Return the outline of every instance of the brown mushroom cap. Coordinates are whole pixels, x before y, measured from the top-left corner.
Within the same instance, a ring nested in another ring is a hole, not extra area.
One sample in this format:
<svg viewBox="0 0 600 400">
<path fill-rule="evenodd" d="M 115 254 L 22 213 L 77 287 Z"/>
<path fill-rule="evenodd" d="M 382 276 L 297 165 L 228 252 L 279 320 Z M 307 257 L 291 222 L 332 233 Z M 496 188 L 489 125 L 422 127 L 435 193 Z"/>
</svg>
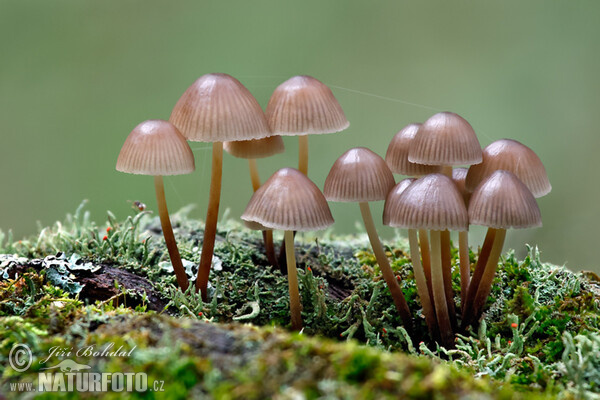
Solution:
<svg viewBox="0 0 600 400">
<path fill-rule="evenodd" d="M 335 161 L 325 181 L 323 193 L 328 201 L 351 202 L 363 202 L 384 200 L 395 183 L 393 175 L 386 163 L 379 155 L 364 147 L 349 149 Z"/>
<path fill-rule="evenodd" d="M 283 153 L 285 149 L 283 140 L 280 136 L 276 135 L 260 139 L 237 141 L 229 141 L 224 143 L 224 150 L 235 157 L 247 159 L 256 159 L 268 157 L 276 154 Z"/>
<path fill-rule="evenodd" d="M 538 227 L 542 225 L 540 210 L 533 195 L 524 183 L 519 180 L 514 174 L 508 171 L 500 170 L 494 172 L 477 186 L 471 197 L 468 210 L 470 223 L 476 225 L 481 225 L 499 229 Z"/>
<path fill-rule="evenodd" d="M 440 167 L 438 166 L 413 163 L 408 160 L 409 146 L 416 135 L 421 124 L 414 123 L 406 126 L 399 131 L 392 139 L 388 147 L 385 158 L 386 162 L 393 173 L 411 176 L 420 176 L 432 173 L 439 172 Z"/>
<path fill-rule="evenodd" d="M 190 141 L 207 142 L 217 142 L 258 139 L 272 135 L 262 109 L 252 94 L 236 79 L 230 75 L 219 73 L 205 74 L 199 78 L 185 91 L 172 110 L 170 121 L 179 128 L 183 135 Z"/>
<path fill-rule="evenodd" d="M 546 171 L 539 157 L 528 147 L 517 141 L 510 139 L 501 139 L 490 144 L 483 151 L 483 162 L 470 167 L 466 180 L 466 189 L 472 192 L 478 184 L 497 170 L 505 170 L 514 173 L 529 189 L 536 198 L 541 197 L 547 194 L 551 191 L 551 184 L 549 183 Z"/>
<path fill-rule="evenodd" d="M 340 105 L 330 89 L 320 81 L 310 76 L 294 76 L 278 86 L 273 93 L 266 108 L 266 114 L 268 122 L 274 134 L 292 136 L 303 134 L 321 134 L 337 132 L 345 129 L 350 126 Z"/>
<path fill-rule="evenodd" d="M 468 230 L 468 217 L 467 210 L 461 195 L 453 181 L 444 175 L 438 173 L 425 176 L 416 180 L 397 196 L 393 190 L 387 198 L 384 209 L 384 220 L 388 226 L 401 228 L 438 230 L 448 230 L 463 231 Z"/>
<path fill-rule="evenodd" d="M 389 197 L 393 198 L 391 199 L 396 198 L 411 184 L 417 179 L 415 178 L 407 178 L 402 180 L 397 184 L 393 187 L 386 198 L 386 204 Z M 383 225 L 390 225 L 390 217 L 389 213 L 391 212 L 392 206 L 384 208 L 383 219 Z M 394 201 L 392 200 L 389 202 L 391 203 Z"/>
<path fill-rule="evenodd" d="M 123 145 L 117 160 L 116 169 L 119 171 L 133 174 L 152 175 L 156 176 L 186 174 L 195 170 L 194 156 L 186 140 L 175 126 L 165 120 L 147 120 L 136 126 L 129 135 Z"/>
<path fill-rule="evenodd" d="M 482 153 L 480 145 L 474 130 L 468 122 L 457 114 L 449 112 L 442 112 L 434 115 L 422 124 L 410 145 L 408 158 L 410 162 L 429 165 L 443 165 L 448 166 L 478 164 L 482 161 Z"/>
<path fill-rule="evenodd" d="M 462 195 L 466 205 L 468 205 L 471 196 L 471 192 L 467 191 L 465 187 L 465 180 L 468 172 L 468 168 L 454 168 L 452 171 L 452 179 L 456 185 Z"/>
<path fill-rule="evenodd" d="M 244 221 L 252 221 L 270 229 L 302 231 L 323 230 L 334 223 L 327 201 L 317 186 L 298 170 L 291 168 L 282 168 L 274 174 L 254 193 L 241 217 Z"/>
</svg>

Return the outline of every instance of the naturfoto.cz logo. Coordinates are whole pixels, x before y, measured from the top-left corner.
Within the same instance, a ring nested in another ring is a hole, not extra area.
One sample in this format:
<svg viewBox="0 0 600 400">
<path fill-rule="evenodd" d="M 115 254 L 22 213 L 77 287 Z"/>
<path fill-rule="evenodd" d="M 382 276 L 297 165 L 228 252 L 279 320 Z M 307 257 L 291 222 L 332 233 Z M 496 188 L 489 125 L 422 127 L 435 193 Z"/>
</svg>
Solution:
<svg viewBox="0 0 600 400">
<path fill-rule="evenodd" d="M 79 363 L 70 358 L 65 358 L 57 364 L 42 368 L 38 374 L 37 385 L 32 382 L 26 382 L 10 383 L 9 391 L 28 392 L 131 392 L 164 391 L 163 387 L 164 381 L 153 381 L 149 387 L 147 373 L 119 372 L 106 373 L 100 372 L 93 372 L 91 366 Z M 109 343 L 99 350 L 92 346 L 78 349 L 56 347 L 50 348 L 48 357 L 38 362 L 45 365 L 51 357 L 102 357 L 106 358 L 115 357 L 130 357 L 135 347 L 128 351 L 123 350 L 122 346 L 116 349 L 113 343 Z M 24 344 L 15 344 L 11 350 L 9 357 L 9 364 L 12 369 L 18 372 L 24 372 L 32 366 L 33 356 L 29 347 Z"/>
</svg>

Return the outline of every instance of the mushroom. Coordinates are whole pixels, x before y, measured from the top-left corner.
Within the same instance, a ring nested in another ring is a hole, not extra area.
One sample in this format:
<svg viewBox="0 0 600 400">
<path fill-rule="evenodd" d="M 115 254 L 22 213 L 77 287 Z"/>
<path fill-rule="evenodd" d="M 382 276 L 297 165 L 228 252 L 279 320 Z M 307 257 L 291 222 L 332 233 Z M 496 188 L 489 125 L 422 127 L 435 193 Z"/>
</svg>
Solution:
<svg viewBox="0 0 600 400">
<path fill-rule="evenodd" d="M 425 229 L 430 230 L 431 253 L 431 269 L 433 293 L 435 312 L 440 333 L 442 344 L 447 347 L 453 347 L 453 330 L 444 279 L 444 272 L 442 266 L 441 241 L 440 235 L 442 231 L 453 230 L 463 231 L 468 229 L 468 214 L 461 195 L 452 180 L 443 174 L 436 173 L 419 178 L 409 186 L 396 198 L 388 198 L 384 212 L 384 220 L 391 226 L 410 229 Z M 413 244 L 411 253 L 415 251 L 415 243 L 416 237 L 412 234 Z M 420 294 L 422 304 L 426 303 L 427 296 Z M 423 287 L 420 292 L 424 291 Z"/>
<path fill-rule="evenodd" d="M 254 97 L 238 80 L 227 74 L 217 73 L 202 75 L 185 91 L 172 110 L 170 121 L 179 128 L 183 135 L 190 141 L 213 142 L 212 151 L 212 168 L 209 198 L 201 257 L 195 289 L 200 291 L 204 302 L 208 299 L 207 289 L 214 248 L 220 200 L 223 150 L 223 141 L 230 141 L 258 139 L 273 135 L 269 128 L 262 109 Z"/>
<path fill-rule="evenodd" d="M 189 284 L 187 275 L 183 266 L 174 236 L 167 208 L 163 180 L 163 175 L 174 175 L 191 173 L 195 170 L 194 158 L 193 154 L 185 139 L 178 129 L 169 122 L 161 120 L 149 120 L 141 123 L 134 128 L 127 138 L 118 157 L 116 167 L 118 171 L 134 174 L 153 175 L 160 220 L 166 244 L 178 284 L 183 291 L 187 290 Z"/>
<path fill-rule="evenodd" d="M 325 181 L 323 193 L 328 201 L 347 202 L 358 202 L 370 242 L 378 264 L 392 296 L 395 305 L 405 326 L 412 327 L 412 320 L 409 308 L 403 293 L 388 260 L 376 230 L 368 202 L 373 201 L 385 200 L 388 193 L 395 184 L 393 175 L 386 163 L 379 155 L 364 147 L 349 149 L 335 161 Z"/>
<path fill-rule="evenodd" d="M 341 131 L 347 128 L 349 124 L 339 103 L 329 88 L 317 79 L 306 75 L 292 77 L 278 86 L 273 93 L 266 108 L 266 116 L 273 133 L 284 136 L 299 136 L 299 156 L 298 169 L 306 175 L 308 170 L 308 134 L 323 134 Z"/>
<path fill-rule="evenodd" d="M 486 226 L 495 231 L 493 244 L 479 286 L 470 285 L 465 306 L 462 327 L 464 328 L 473 322 L 478 320 L 481 315 L 483 307 L 490 293 L 494 277 L 504 242 L 507 229 L 512 228 L 518 229 L 541 226 L 541 215 L 535 198 L 526 185 L 517 178 L 513 173 L 499 169 L 482 181 L 472 194 L 469 206 L 469 219 L 472 224 Z"/>
<path fill-rule="evenodd" d="M 551 191 L 551 186 L 548 180 L 545 168 L 537 155 L 530 148 L 515 140 L 509 139 L 500 139 L 483 148 L 482 163 L 470 167 L 465 180 L 465 187 L 467 191 L 471 192 L 486 178 L 497 170 L 505 170 L 511 172 L 525 184 L 536 198 L 544 196 Z M 475 292 L 480 285 L 481 279 L 490 255 L 496 230 L 488 228 L 470 284 Z"/>
<path fill-rule="evenodd" d="M 418 177 L 433 173 L 440 172 L 440 165 L 428 165 L 413 163 L 408 160 L 409 148 L 421 125 L 420 123 L 412 123 L 407 125 L 394 135 L 387 149 L 386 153 L 385 160 L 393 173 L 414 177 Z M 429 244 L 428 235 L 426 230 L 418 230 L 419 241 L 423 270 L 425 274 L 430 295 L 432 292 L 431 283 L 430 260 Z"/>
<path fill-rule="evenodd" d="M 429 271 L 429 277 L 426 276 L 419 252 L 419 242 L 417 238 L 417 229 L 408 228 L 408 233 L 412 264 L 419 297 L 420 297 L 424 316 L 431 335 L 434 338 L 438 336 L 436 318 L 434 306 L 433 291 L 431 285 L 431 271 Z M 396 227 L 396 217 L 398 214 L 397 209 L 399 205 L 397 202 L 400 196 L 404 191 L 408 187 L 417 179 L 413 178 L 408 178 L 401 181 L 391 189 L 386 198 L 383 215 L 383 224 L 389 226 Z M 426 230 L 423 231 L 427 235 Z"/>
<path fill-rule="evenodd" d="M 254 193 L 260 186 L 260 179 L 257 166 L 256 159 L 267 157 L 284 152 L 284 144 L 282 138 L 276 135 L 267 137 L 262 139 L 257 139 L 245 141 L 230 141 L 224 143 L 224 150 L 235 157 L 247 159 L 248 161 L 251 180 Z M 277 266 L 277 260 L 275 254 L 273 242 L 272 230 L 263 230 L 262 232 L 265 249 L 268 260 L 273 266 Z"/>
<path fill-rule="evenodd" d="M 282 168 L 274 174 L 254 193 L 241 217 L 245 221 L 259 229 L 265 228 L 285 230 L 285 238 L 290 302 L 291 324 L 293 330 L 298 330 L 302 329 L 301 307 L 296 268 L 293 231 L 305 231 L 322 230 L 333 224 L 334 221 L 325 198 L 317 186 L 298 170 L 291 168 Z"/>
<path fill-rule="evenodd" d="M 442 173 L 452 179 L 452 166 L 478 164 L 482 159 L 482 150 L 474 130 L 466 120 L 457 114 L 449 112 L 442 112 L 434 115 L 422 124 L 410 145 L 408 158 L 410 162 L 429 165 L 440 165 Z M 449 308 L 453 324 L 455 324 L 455 316 L 454 305 L 452 301 L 450 236 L 448 231 L 441 232 L 442 259 L 444 274 L 444 280 Z"/>
</svg>

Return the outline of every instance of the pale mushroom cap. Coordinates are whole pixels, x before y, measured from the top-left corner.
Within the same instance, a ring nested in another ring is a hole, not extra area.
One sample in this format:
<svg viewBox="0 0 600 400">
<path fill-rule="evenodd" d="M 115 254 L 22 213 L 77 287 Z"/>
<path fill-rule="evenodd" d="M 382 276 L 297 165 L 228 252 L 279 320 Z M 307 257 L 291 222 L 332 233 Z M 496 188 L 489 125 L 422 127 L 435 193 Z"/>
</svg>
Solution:
<svg viewBox="0 0 600 400">
<path fill-rule="evenodd" d="M 541 197 L 547 194 L 551 191 L 551 185 L 548 179 L 546 171 L 539 157 L 528 147 L 517 141 L 509 139 L 501 139 L 490 144 L 483 151 L 483 159 L 482 163 L 471 166 L 468 173 L 466 181 L 466 189 L 472 192 L 478 184 L 497 170 L 504 170 L 512 172 L 525 184 L 536 198 Z"/>
<path fill-rule="evenodd" d="M 147 120 L 136 126 L 129 135 L 123 145 L 117 160 L 116 169 L 119 171 L 133 174 L 152 175 L 175 175 L 191 173 L 195 169 L 194 156 L 186 140 L 176 127 L 164 120 Z"/>
<path fill-rule="evenodd" d="M 465 182 L 468 171 L 468 169 L 464 168 L 453 168 L 452 173 L 452 179 L 456 185 L 464 200 L 466 205 L 468 205 L 471 196 L 471 192 L 467 191 L 465 187 Z"/>
<path fill-rule="evenodd" d="M 334 221 L 325 198 L 317 186 L 298 170 L 291 168 L 282 168 L 274 174 L 254 193 L 241 217 L 244 221 L 252 221 L 270 229 L 302 231 L 310 231 L 324 229 L 333 224 Z"/>
<path fill-rule="evenodd" d="M 285 149 L 283 139 L 277 135 L 275 136 L 270 136 L 265 138 L 243 141 L 230 141 L 224 143 L 224 149 L 230 154 L 235 157 L 247 159 L 255 159 L 268 157 L 276 154 L 283 153 Z"/>
<path fill-rule="evenodd" d="M 386 198 L 386 205 L 390 197 L 392 200 L 390 200 L 390 204 L 393 203 L 393 198 L 396 198 L 411 184 L 417 179 L 415 178 L 407 178 L 402 180 L 397 184 L 393 187 Z M 390 217 L 389 213 L 391 212 L 392 207 L 391 206 L 387 207 L 384 207 L 383 220 L 383 225 L 390 225 Z"/>
<path fill-rule="evenodd" d="M 349 123 L 340 105 L 330 89 L 320 81 L 310 76 L 294 76 L 278 86 L 273 93 L 266 108 L 266 114 L 269 125 L 274 134 L 289 136 L 308 134 L 321 134 L 337 132 L 347 128 Z"/>
<path fill-rule="evenodd" d="M 173 109 L 169 120 L 177 127 L 188 140 L 202 142 L 219 142 L 258 139 L 272 135 L 262 109 L 252 94 L 236 79 L 229 75 L 220 73 L 202 75 L 182 95 Z"/>
<path fill-rule="evenodd" d="M 351 202 L 363 202 L 384 200 L 395 183 L 393 175 L 386 163 L 379 155 L 364 147 L 349 149 L 335 161 L 325 181 L 323 193 L 328 201 Z"/>
<path fill-rule="evenodd" d="M 444 175 L 438 173 L 428 175 L 418 179 L 397 195 L 392 191 L 386 200 L 384 211 L 384 220 L 386 224 L 393 227 L 415 229 L 467 231 L 468 227 L 468 214 L 462 197 L 452 180 Z"/>
<path fill-rule="evenodd" d="M 499 170 L 494 172 L 487 178 L 479 184 L 473 193 L 469 205 L 469 218 L 471 224 L 486 226 L 498 229 L 540 227 L 542 224 L 540 210 L 533 195 L 524 183 L 519 180 L 513 173 L 503 170 Z"/>
<path fill-rule="evenodd" d="M 408 160 L 409 146 L 416 134 L 421 124 L 414 123 L 406 126 L 399 131 L 392 139 L 388 147 L 385 158 L 386 162 L 393 173 L 411 176 L 420 176 L 432 173 L 439 172 L 440 167 L 436 165 L 428 165 L 413 163 Z"/>
<path fill-rule="evenodd" d="M 429 165 L 443 165 L 448 166 L 477 164 L 481 162 L 482 158 L 481 146 L 473 129 L 467 121 L 455 113 L 447 112 L 442 112 L 432 116 L 421 125 L 410 146 L 408 159 L 410 162 Z"/>
</svg>

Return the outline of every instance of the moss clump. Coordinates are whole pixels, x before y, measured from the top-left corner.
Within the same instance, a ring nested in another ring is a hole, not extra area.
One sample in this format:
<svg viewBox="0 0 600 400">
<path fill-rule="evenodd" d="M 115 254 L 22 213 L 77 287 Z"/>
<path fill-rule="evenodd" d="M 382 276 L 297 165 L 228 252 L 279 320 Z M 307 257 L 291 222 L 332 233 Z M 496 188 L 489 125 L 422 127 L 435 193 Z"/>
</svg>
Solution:
<svg viewBox="0 0 600 400">
<path fill-rule="evenodd" d="M 173 378 L 169 394 L 209 393 L 218 398 L 261 398 L 282 391 L 291 396 L 298 391 L 310 398 L 321 396 L 371 398 L 377 394 L 393 396 L 410 395 L 427 397 L 446 392 L 457 397 L 472 391 L 498 397 L 515 395 L 515 390 L 547 396 L 590 395 L 600 392 L 597 383 L 600 322 L 600 287 L 593 277 L 541 262 L 537 249 L 531 248 L 525 260 L 518 261 L 510 251 L 501 262 L 480 331 L 458 335 L 456 350 L 446 350 L 428 338 L 426 324 L 419 312 L 415 313 L 417 328 L 410 335 L 404 330 L 365 237 L 333 237 L 327 234 L 318 240 L 298 237 L 299 276 L 305 328 L 302 336 L 285 334 L 271 326 L 288 326 L 287 278 L 267 265 L 259 233 L 249 231 L 232 221 L 222 224 L 217 238 L 210 301 L 204 304 L 196 294 L 178 292 L 157 219 L 147 212 L 138 212 L 121 222 L 110 213 L 106 224 L 96 225 L 82 206 L 64 222 L 42 229 L 35 237 L 14 243 L 0 234 L 0 254 L 0 273 L 1 359 L 3 367 L 13 343 L 30 343 L 39 358 L 54 344 L 106 343 L 103 339 L 121 337 L 119 342 L 133 347 L 147 358 L 142 364 L 132 359 L 113 366 L 106 360 L 96 368 L 142 370 Z M 152 283 L 149 287 L 133 287 L 114 282 L 114 295 L 100 299 L 74 285 L 55 286 L 63 282 L 48 272 L 61 269 L 39 259 L 60 253 L 64 276 L 76 283 L 81 274 L 91 277 L 109 267 L 128 271 Z M 233 343 L 241 344 L 242 364 L 218 364 L 219 357 L 205 358 L 199 352 L 205 344 L 190 339 L 198 325 L 231 332 Z M 187 218 L 188 208 L 172 216 L 184 264 L 190 277 L 195 276 L 202 239 L 201 222 Z M 412 311 L 421 309 L 404 239 L 398 238 L 385 248 Z M 457 252 L 453 249 L 453 275 L 455 290 L 459 287 Z M 5 384 L 19 379 L 10 368 L 1 367 Z M 147 311 L 158 302 L 165 304 L 159 316 Z M 133 323 L 156 327 L 145 331 L 132 332 Z M 229 325 L 236 322 L 245 322 L 264 329 Z M 172 333 L 178 338 L 176 349 L 166 338 Z M 483 388 L 491 384 L 493 391 Z"/>
</svg>

